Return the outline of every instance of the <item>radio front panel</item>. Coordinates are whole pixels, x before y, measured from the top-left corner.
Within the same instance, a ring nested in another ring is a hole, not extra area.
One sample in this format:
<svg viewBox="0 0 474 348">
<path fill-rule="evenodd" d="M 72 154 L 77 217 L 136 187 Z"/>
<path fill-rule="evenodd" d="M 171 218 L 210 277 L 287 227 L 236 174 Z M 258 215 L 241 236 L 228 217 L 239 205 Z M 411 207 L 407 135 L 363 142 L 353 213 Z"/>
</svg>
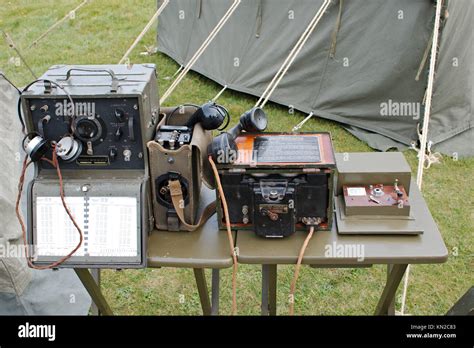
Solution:
<svg viewBox="0 0 474 348">
<path fill-rule="evenodd" d="M 73 105 L 66 96 L 61 98 L 26 98 L 26 109 L 30 112 L 33 129 L 45 138 L 58 142 L 63 136 L 72 133 L 75 139 L 79 141 L 82 148 L 80 155 L 74 161 L 61 163 L 61 170 L 86 169 L 145 169 L 145 157 L 141 131 L 140 107 L 138 97 L 105 98 L 73 98 Z M 47 162 L 41 161 L 39 165 L 43 169 L 50 169 L 54 168 Z M 46 157 L 51 158 L 51 149 Z"/>
</svg>

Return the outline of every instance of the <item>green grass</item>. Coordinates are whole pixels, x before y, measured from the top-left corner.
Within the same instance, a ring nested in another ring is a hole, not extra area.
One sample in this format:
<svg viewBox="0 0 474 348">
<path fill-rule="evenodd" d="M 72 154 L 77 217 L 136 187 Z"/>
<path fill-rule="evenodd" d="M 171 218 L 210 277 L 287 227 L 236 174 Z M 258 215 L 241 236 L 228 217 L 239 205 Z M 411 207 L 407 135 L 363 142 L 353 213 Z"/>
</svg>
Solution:
<svg viewBox="0 0 474 348">
<path fill-rule="evenodd" d="M 474 216 L 472 176 L 474 172 L 474 159 L 454 160 L 445 157 L 441 165 L 432 166 L 424 175 L 424 195 L 451 254 L 448 262 L 440 265 L 417 265 L 412 267 L 406 312 L 412 314 L 444 314 L 452 305 L 474 282 L 474 253 L 473 242 Z M 22 51 L 24 56 L 37 75 L 41 75 L 49 66 L 56 64 L 106 64 L 117 63 L 154 12 L 156 1 L 147 0 L 92 0 L 76 14 L 76 19 L 68 21 L 51 33 L 34 49 Z M 178 314 L 195 315 L 201 313 L 192 270 L 164 268 L 160 269 L 103 271 L 103 290 L 115 313 L 134 315 L 142 314 L 171 315 Z M 345 315 L 372 314 L 385 281 L 385 266 L 375 266 L 367 269 L 313 269 L 303 266 L 298 284 L 296 310 L 298 314 L 324 314 Z M 51 25 L 79 4 L 82 0 L 62 0 L 14 1 L 0 0 L 0 27 L 10 34 L 20 48 L 25 48 Z M 174 105 L 186 102 L 201 103 L 215 96 L 222 87 L 191 71 L 167 101 L 165 105 Z M 238 294 L 239 314 L 260 314 L 260 269 L 256 266 L 240 265 L 238 276 Z M 312 118 L 302 130 L 331 131 L 337 152 L 372 151 L 368 146 L 351 135 L 335 122 Z M 177 64 L 162 54 L 146 57 L 139 55 L 145 46 L 155 45 L 155 31 L 151 30 L 130 57 L 133 63 L 152 62 L 158 66 L 160 91 L 164 91 L 173 80 L 163 78 L 173 74 L 178 68 Z M 9 63 L 10 57 L 15 57 L 14 51 L 8 48 L 4 41 L 0 39 L 0 69 L 19 86 L 24 85 L 33 79 L 26 68 Z M 270 118 L 270 131 L 288 131 L 306 115 L 300 113 L 290 114 L 286 108 L 271 104 L 265 108 Z M 235 116 L 255 105 L 255 98 L 227 90 L 219 100 Z M 278 273 L 279 289 L 278 296 L 279 314 L 286 314 L 289 285 L 293 272 L 293 266 L 281 266 Z M 231 299 L 231 270 L 222 270 L 221 313 L 230 313 Z M 416 153 L 409 151 L 404 154 L 416 174 Z"/>
</svg>

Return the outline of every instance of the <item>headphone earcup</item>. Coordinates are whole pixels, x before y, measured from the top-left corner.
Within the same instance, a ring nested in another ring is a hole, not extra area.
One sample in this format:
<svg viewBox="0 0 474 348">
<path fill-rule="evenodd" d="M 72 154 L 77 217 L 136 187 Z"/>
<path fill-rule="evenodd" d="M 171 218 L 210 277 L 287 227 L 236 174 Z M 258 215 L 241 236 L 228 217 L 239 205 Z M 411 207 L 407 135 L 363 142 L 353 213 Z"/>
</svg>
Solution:
<svg viewBox="0 0 474 348">
<path fill-rule="evenodd" d="M 46 153 L 50 148 L 50 146 L 49 142 L 41 137 L 41 136 L 38 135 L 29 141 L 25 148 L 26 153 L 30 156 L 30 159 L 34 162 L 39 161 Z"/>
</svg>

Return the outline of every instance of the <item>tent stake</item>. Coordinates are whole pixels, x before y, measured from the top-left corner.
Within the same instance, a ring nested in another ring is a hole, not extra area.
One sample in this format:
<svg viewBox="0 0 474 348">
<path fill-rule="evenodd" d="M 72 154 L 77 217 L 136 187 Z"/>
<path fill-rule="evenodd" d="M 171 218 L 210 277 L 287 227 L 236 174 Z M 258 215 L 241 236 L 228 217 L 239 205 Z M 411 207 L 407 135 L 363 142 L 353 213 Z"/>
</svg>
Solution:
<svg viewBox="0 0 474 348">
<path fill-rule="evenodd" d="M 295 132 L 303 127 L 306 122 L 314 115 L 313 112 L 309 112 L 311 113 L 302 121 L 292 128 L 292 131 Z"/>
</svg>

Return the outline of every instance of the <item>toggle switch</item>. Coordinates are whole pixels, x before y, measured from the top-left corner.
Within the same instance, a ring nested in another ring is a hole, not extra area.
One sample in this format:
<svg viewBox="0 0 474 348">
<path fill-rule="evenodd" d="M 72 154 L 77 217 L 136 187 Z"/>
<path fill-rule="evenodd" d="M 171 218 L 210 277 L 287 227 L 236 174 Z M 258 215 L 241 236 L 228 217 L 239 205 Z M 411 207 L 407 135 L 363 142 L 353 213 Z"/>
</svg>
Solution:
<svg viewBox="0 0 474 348">
<path fill-rule="evenodd" d="M 114 135 L 114 136 L 115 141 L 120 141 L 120 140 L 122 136 L 123 132 L 121 128 L 122 127 L 117 127 L 116 131 Z"/>
<path fill-rule="evenodd" d="M 117 156 L 117 150 L 115 148 L 111 148 L 109 151 L 109 158 L 111 162 L 115 161 L 115 160 Z"/>
<path fill-rule="evenodd" d="M 125 112 L 121 109 L 115 109 L 114 113 L 117 121 L 120 122 L 124 122 L 125 116 Z"/>
</svg>

